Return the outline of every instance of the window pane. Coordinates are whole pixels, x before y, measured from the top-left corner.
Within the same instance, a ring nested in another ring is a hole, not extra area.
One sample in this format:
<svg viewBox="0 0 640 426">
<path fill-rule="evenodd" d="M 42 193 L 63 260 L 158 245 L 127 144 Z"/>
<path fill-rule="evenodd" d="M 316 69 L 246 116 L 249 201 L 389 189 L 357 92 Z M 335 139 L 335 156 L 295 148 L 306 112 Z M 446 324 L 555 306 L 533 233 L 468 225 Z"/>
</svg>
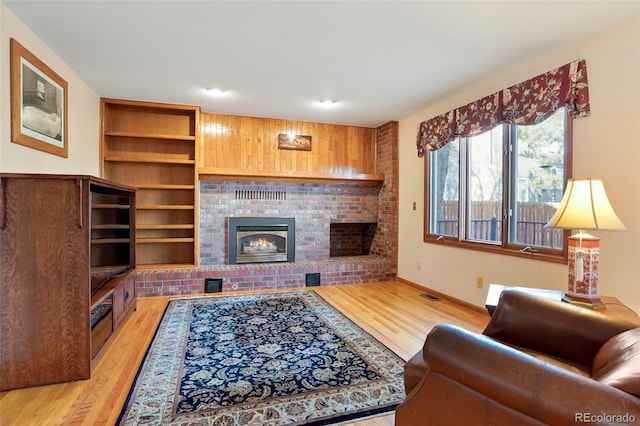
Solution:
<svg viewBox="0 0 640 426">
<path fill-rule="evenodd" d="M 501 242 L 502 181 L 503 171 L 503 126 L 498 126 L 491 130 L 468 139 L 469 166 L 468 179 L 468 210 L 466 226 L 468 239 L 495 242 Z"/>
<path fill-rule="evenodd" d="M 429 175 L 431 200 L 430 207 L 430 216 L 429 233 L 432 234 L 458 237 L 459 199 L 459 153 L 460 141 L 456 139 L 443 147 L 430 153 L 430 177 Z"/>
<path fill-rule="evenodd" d="M 557 249 L 562 249 L 563 239 L 563 230 L 543 228 L 556 211 L 563 194 L 563 183 L 565 171 L 565 110 L 561 109 L 543 122 L 533 126 L 515 126 L 515 139 L 514 148 L 517 154 L 516 165 L 517 178 L 515 180 L 515 201 L 511 239 L 513 243 Z"/>
</svg>

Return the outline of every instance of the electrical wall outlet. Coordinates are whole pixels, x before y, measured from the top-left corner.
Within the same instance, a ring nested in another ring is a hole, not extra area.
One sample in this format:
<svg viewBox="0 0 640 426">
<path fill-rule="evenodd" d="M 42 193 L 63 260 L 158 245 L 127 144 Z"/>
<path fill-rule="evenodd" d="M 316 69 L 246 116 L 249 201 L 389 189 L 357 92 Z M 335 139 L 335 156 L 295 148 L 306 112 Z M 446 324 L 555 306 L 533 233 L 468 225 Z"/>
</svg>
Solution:
<svg viewBox="0 0 640 426">
<path fill-rule="evenodd" d="M 421 263 L 419 260 L 416 265 L 417 270 L 421 270 Z"/>
<path fill-rule="evenodd" d="M 478 276 L 476 280 L 476 284 L 477 288 L 482 289 L 483 287 L 483 277 Z"/>
</svg>

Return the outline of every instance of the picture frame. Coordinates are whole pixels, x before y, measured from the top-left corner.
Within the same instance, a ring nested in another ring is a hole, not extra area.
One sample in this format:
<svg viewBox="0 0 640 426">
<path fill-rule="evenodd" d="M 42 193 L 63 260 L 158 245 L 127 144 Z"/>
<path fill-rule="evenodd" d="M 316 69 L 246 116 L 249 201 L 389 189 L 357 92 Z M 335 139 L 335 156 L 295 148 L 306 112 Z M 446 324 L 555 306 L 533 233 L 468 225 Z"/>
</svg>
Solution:
<svg viewBox="0 0 640 426">
<path fill-rule="evenodd" d="M 68 85 L 66 81 L 12 37 L 10 43 L 11 132 L 11 140 L 15 143 L 62 157 L 68 158 L 67 128 L 68 94 Z"/>
<path fill-rule="evenodd" d="M 310 151 L 312 150 L 312 137 L 307 135 L 293 135 L 284 133 L 278 134 L 278 149 Z"/>
</svg>

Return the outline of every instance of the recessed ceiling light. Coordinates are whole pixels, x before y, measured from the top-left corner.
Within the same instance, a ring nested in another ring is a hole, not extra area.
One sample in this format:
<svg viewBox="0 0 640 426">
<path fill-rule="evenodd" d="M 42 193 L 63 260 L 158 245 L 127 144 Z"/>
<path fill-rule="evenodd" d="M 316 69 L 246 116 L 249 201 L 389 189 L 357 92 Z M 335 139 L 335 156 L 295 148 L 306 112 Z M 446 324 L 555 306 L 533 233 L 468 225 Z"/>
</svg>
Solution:
<svg viewBox="0 0 640 426">
<path fill-rule="evenodd" d="M 326 108 L 330 108 L 336 106 L 337 104 L 337 102 L 332 100 L 319 100 L 318 103 L 321 106 Z"/>
<path fill-rule="evenodd" d="M 227 93 L 227 91 L 223 89 L 215 88 L 208 88 L 206 90 L 209 95 L 218 97 L 223 96 Z"/>
</svg>

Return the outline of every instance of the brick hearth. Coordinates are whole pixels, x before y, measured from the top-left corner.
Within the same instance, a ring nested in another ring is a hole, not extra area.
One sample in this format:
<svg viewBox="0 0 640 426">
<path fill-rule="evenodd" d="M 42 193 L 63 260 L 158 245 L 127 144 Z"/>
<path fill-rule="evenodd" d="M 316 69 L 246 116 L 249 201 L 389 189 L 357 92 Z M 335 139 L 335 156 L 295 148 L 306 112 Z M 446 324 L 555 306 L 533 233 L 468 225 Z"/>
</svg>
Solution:
<svg viewBox="0 0 640 426">
<path fill-rule="evenodd" d="M 205 266 L 191 269 L 177 269 L 161 271 L 149 270 L 138 270 L 136 274 L 136 289 L 140 297 L 151 296 L 204 293 L 204 278 L 223 278 L 222 291 L 294 288 L 305 286 L 305 278 L 307 273 L 321 273 L 321 285 L 333 285 L 362 282 L 382 281 L 392 279 L 389 275 L 391 261 L 375 256 L 355 256 L 335 258 L 323 261 L 310 261 L 283 263 Z"/>
</svg>

